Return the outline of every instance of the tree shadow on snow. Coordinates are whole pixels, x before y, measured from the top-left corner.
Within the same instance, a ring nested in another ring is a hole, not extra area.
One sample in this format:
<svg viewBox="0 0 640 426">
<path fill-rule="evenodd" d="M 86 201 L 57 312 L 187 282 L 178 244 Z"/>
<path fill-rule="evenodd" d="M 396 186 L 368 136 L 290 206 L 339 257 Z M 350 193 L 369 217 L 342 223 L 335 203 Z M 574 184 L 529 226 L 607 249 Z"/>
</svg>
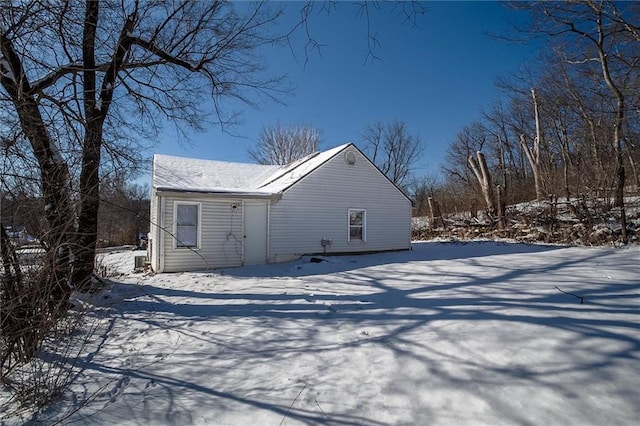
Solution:
<svg viewBox="0 0 640 426">
<path fill-rule="evenodd" d="M 351 412 L 293 407 L 263 399 L 261 392 L 249 393 L 239 378 L 232 378 L 228 371 L 253 368 L 268 360 L 281 361 L 298 356 L 317 356 L 356 347 L 392 352 L 396 358 L 410 359 L 427 368 L 433 379 L 456 383 L 460 386 L 480 386 L 476 396 L 495 406 L 506 403 L 483 388 L 510 382 L 549 388 L 567 397 L 576 397 L 580 384 L 558 379 L 577 372 L 590 371 L 597 375 L 619 362 L 630 362 L 640 366 L 640 340 L 638 331 L 640 308 L 640 275 L 621 283 L 593 275 L 593 270 L 580 270 L 580 265 L 601 264 L 603 268 L 616 269 L 615 251 L 584 251 L 570 257 L 546 257 L 544 261 L 528 265 L 488 261 L 484 257 L 503 254 L 522 254 L 556 250 L 560 247 L 485 243 L 452 244 L 440 243 L 417 243 L 410 254 L 392 253 L 368 256 L 348 256 L 341 263 L 326 265 L 332 271 L 324 277 L 320 289 L 317 278 L 308 281 L 304 278 L 322 274 L 319 270 L 302 271 L 293 282 L 280 279 L 281 265 L 224 271 L 231 279 L 245 277 L 269 277 L 261 290 L 224 288 L 205 292 L 148 285 L 139 287 L 141 297 L 113 306 L 115 317 L 134 319 L 151 327 L 172 329 L 175 323 L 188 324 L 173 330 L 185 339 L 200 339 L 216 352 L 205 354 L 212 359 L 211 369 L 216 382 L 206 385 L 194 378 L 188 381 L 151 370 L 115 367 L 93 360 L 87 363 L 86 369 L 151 381 L 167 388 L 165 396 L 179 388 L 201 397 L 203 402 L 211 398 L 271 412 L 309 424 L 379 424 L 376 420 Z M 506 350 L 535 343 L 537 330 L 552 330 L 557 351 L 575 354 L 575 362 L 553 365 L 494 362 L 465 346 L 465 338 L 456 334 L 456 329 L 444 325 L 498 326 L 504 329 L 504 335 L 489 335 Z M 412 272 L 412 263 L 444 259 L 453 261 L 445 271 L 435 264 L 418 275 Z M 343 342 L 322 340 L 321 333 L 346 327 L 356 331 Z M 446 367 L 452 363 L 483 374 L 468 378 L 455 377 Z M 511 407 L 502 408 L 508 422 L 527 423 L 520 413 Z M 429 345 L 430 338 L 459 349 L 444 352 L 439 345 Z M 629 389 L 614 389 L 620 398 L 634 398 Z M 195 333 L 210 323 L 219 333 Z M 582 303 L 568 292 L 585 298 Z M 536 282 L 542 277 L 550 277 L 545 283 Z M 323 373 L 312 379 L 322 382 Z M 626 265 L 632 273 L 638 266 Z"/>
<path fill-rule="evenodd" d="M 237 277 L 251 277 L 298 276 L 321 275 L 329 272 L 341 272 L 375 266 L 380 266 L 388 264 L 444 260 L 469 259 L 508 254 L 545 252 L 564 248 L 564 246 L 518 243 L 483 241 L 464 242 L 413 242 L 409 251 L 384 252 L 357 255 L 334 255 L 330 253 L 313 256 L 304 256 L 301 260 L 282 264 L 262 265 L 216 270 L 225 275 Z M 318 263 L 310 261 L 311 258 L 318 259 Z M 202 273 L 211 273 L 206 271 Z"/>
</svg>

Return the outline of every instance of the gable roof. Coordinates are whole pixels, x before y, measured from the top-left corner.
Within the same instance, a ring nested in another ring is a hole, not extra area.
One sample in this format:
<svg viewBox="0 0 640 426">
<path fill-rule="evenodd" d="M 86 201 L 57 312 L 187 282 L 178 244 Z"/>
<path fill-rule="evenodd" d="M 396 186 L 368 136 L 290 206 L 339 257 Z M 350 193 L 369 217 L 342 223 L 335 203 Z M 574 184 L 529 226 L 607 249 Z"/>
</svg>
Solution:
<svg viewBox="0 0 640 426">
<path fill-rule="evenodd" d="M 354 144 L 348 143 L 323 152 L 314 153 L 285 166 L 242 163 L 197 159 L 155 154 L 153 160 L 152 185 L 155 189 L 183 192 L 225 193 L 268 194 L 275 194 L 283 191 L 307 175 L 341 151 Z"/>
<path fill-rule="evenodd" d="M 283 167 L 259 185 L 259 189 L 274 193 L 280 193 L 299 181 L 306 176 L 339 153 L 349 147 L 355 147 L 351 142 L 325 151 L 312 154 Z"/>
<path fill-rule="evenodd" d="M 156 190 L 247 195 L 271 195 L 281 193 L 305 177 L 335 156 L 349 148 L 355 149 L 386 179 L 401 193 L 408 199 L 407 195 L 387 178 L 353 143 L 347 143 L 328 150 L 311 154 L 284 166 L 228 162 L 187 158 L 155 154 L 153 160 L 152 185 Z"/>
</svg>

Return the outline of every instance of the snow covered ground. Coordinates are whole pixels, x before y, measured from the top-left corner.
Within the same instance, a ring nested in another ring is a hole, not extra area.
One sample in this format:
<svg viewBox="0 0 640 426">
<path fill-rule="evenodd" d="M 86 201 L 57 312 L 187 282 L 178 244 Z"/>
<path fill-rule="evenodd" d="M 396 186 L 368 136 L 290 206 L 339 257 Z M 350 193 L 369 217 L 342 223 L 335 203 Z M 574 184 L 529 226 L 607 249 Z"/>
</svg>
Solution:
<svg viewBox="0 0 640 426">
<path fill-rule="evenodd" d="M 102 327 L 82 361 L 82 371 L 63 400 L 37 417 L 47 424 L 77 409 L 63 424 L 184 425 L 289 425 L 312 424 L 351 425 L 468 425 L 535 424 L 572 425 L 637 424 L 640 414 L 640 248 L 570 248 L 489 242 L 453 243 L 419 242 L 408 252 L 326 258 L 326 262 L 310 263 L 308 258 L 294 263 L 192 273 L 148 275 L 132 273 L 134 252 L 106 254 L 105 262 L 124 273 L 106 290 L 92 300 L 106 308 L 97 319 Z"/>
</svg>

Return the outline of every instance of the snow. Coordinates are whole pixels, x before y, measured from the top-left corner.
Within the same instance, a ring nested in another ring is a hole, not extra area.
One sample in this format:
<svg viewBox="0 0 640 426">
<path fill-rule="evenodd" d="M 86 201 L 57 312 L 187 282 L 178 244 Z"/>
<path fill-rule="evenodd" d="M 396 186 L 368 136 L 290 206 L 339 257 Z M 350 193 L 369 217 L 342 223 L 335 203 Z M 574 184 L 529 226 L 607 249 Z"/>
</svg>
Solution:
<svg viewBox="0 0 640 426">
<path fill-rule="evenodd" d="M 274 166 L 195 159 L 155 154 L 153 168 L 153 186 L 158 189 L 165 190 L 197 191 L 206 192 L 238 192 L 255 191 L 257 184 L 280 168 L 280 166 Z"/>
<path fill-rule="evenodd" d="M 569 425 L 636 424 L 640 411 L 640 248 L 574 248 L 489 242 L 417 242 L 412 251 L 341 257 L 304 258 L 292 263 L 189 273 L 149 275 L 132 273 L 134 251 L 105 254 L 101 261 L 110 265 L 112 285 L 84 303 L 96 305 L 95 320 L 102 325 L 95 344 L 81 359 L 81 370 L 62 400 L 36 417 L 48 424 L 71 412 L 63 424 L 182 425 L 276 425 L 333 424 L 340 425 L 467 424 L 482 425 L 537 424 Z"/>
<path fill-rule="evenodd" d="M 154 155 L 153 178 L 153 187 L 162 190 L 171 190 L 205 192 L 221 192 L 270 195 L 280 193 L 318 167 L 351 144 L 345 144 L 326 151 L 312 154 L 285 166 L 264 165 L 207 160 L 161 155 Z"/>
</svg>

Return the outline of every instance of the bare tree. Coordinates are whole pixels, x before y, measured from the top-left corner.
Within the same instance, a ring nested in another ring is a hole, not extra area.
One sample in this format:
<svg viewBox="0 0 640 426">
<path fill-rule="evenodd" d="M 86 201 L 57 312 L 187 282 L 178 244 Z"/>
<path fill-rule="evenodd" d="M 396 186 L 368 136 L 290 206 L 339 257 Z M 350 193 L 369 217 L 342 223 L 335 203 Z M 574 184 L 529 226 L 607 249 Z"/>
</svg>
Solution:
<svg viewBox="0 0 640 426">
<path fill-rule="evenodd" d="M 467 159 L 477 151 L 483 151 L 487 146 L 487 139 L 488 135 L 484 126 L 478 120 L 466 126 L 458 132 L 455 139 L 448 146 L 446 156 L 446 161 L 443 170 L 450 179 L 460 181 L 467 185 L 471 185 L 473 181 L 473 177 Z"/>
<path fill-rule="evenodd" d="M 637 59 L 631 60 L 627 55 L 638 42 L 637 31 L 638 26 L 623 18 L 623 13 L 614 2 L 598 2 L 590 0 L 573 4 L 556 3 L 539 5 L 541 22 L 536 30 L 556 38 L 560 38 L 577 43 L 572 47 L 571 54 L 567 49 L 567 58 L 578 66 L 592 62 L 598 63 L 601 79 L 608 89 L 613 101 L 609 109 L 613 119 L 610 138 L 614 153 L 616 166 L 616 182 L 614 194 L 614 205 L 620 209 L 621 240 L 625 245 L 628 241 L 624 193 L 626 179 L 623 144 L 623 134 L 624 124 L 627 118 L 627 97 L 625 93 L 625 85 L 629 76 L 629 72 L 637 68 Z"/>
<path fill-rule="evenodd" d="M 57 290 L 54 298 L 63 304 L 73 287 L 82 287 L 90 280 L 95 255 L 100 176 L 106 167 L 135 163 L 138 139 L 153 140 L 165 122 L 173 122 L 181 133 L 186 128 L 203 128 L 213 122 L 226 125 L 235 121 L 237 113 L 224 108 L 229 98 L 251 105 L 280 94 L 282 79 L 266 76 L 257 48 L 280 41 L 285 42 L 301 27 L 308 30 L 312 2 L 303 4 L 300 20 L 289 32 L 275 33 L 281 10 L 269 2 L 256 2 L 239 5 L 231 2 L 178 0 L 173 2 L 96 0 L 55 4 L 45 0 L 28 0 L 23 2 L 1 2 L 0 10 L 0 141 L 25 148 L 21 155 L 30 156 L 37 165 L 48 230 L 43 239 L 48 248 L 48 265 L 54 271 L 47 286 Z M 411 21 L 426 10 L 415 1 L 392 10 Z M 369 5 L 365 2 L 362 16 L 369 23 Z M 314 45 L 311 33 L 307 31 L 304 36 Z M 375 33 L 367 26 L 367 35 Z M 375 44 L 368 49 L 372 55 Z"/>
<path fill-rule="evenodd" d="M 283 78 L 267 76 L 258 49 L 262 46 L 288 42 L 301 27 L 310 47 L 315 45 L 308 24 L 313 2 L 303 3 L 298 23 L 288 30 L 276 25 L 282 13 L 280 6 L 264 1 L 239 4 L 221 0 L 202 1 L 110 0 L 65 1 L 57 3 L 46 0 L 27 0 L 19 2 L 0 1 L 0 144 L 11 175 L 0 175 L 2 188 L 19 188 L 23 181 L 35 182 L 34 198 L 43 218 L 38 237 L 46 250 L 42 269 L 28 278 L 16 273 L 11 252 L 0 250 L 4 272 L 0 278 L 0 296 L 4 297 L 0 314 L 0 350 L 19 340 L 10 332 L 25 333 L 23 349 L 16 350 L 21 360 L 32 357 L 41 341 L 66 311 L 72 290 L 88 288 L 94 269 L 101 201 L 101 179 L 114 169 L 139 167 L 142 142 L 156 140 L 160 130 L 168 123 L 174 124 L 179 134 L 187 133 L 186 129 L 203 129 L 213 123 L 226 127 L 237 121 L 238 112 L 227 110 L 229 99 L 249 106 L 275 99 L 284 91 Z M 412 0 L 391 10 L 410 21 L 425 12 L 423 6 Z M 1 374 L 12 356 L 2 353 L 0 365 Z M 362 16 L 369 24 L 370 6 L 364 1 Z M 20 295 L 14 304 L 6 302 L 7 295 Z M 373 55 L 376 45 L 369 42 L 369 55 Z M 371 27 L 367 25 L 367 36 L 375 37 Z M 6 322 L 5 318 L 21 318 L 18 322 Z M 34 297 L 24 298 L 29 291 Z"/>
<path fill-rule="evenodd" d="M 13 362 L 25 362 L 33 357 L 45 336 L 55 328 L 57 320 L 66 313 L 71 292 L 89 286 L 94 268 L 100 200 L 100 177 L 106 169 L 129 165 L 137 159 L 131 142 L 137 137 L 154 136 L 165 119 L 181 125 L 199 126 L 213 112 L 219 122 L 228 122 L 222 101 L 227 98 L 236 98 L 249 103 L 253 93 L 270 96 L 279 79 L 266 79 L 255 53 L 256 48 L 271 41 L 270 28 L 279 13 L 261 2 L 239 8 L 224 2 L 87 1 L 54 3 L 44 0 L 0 3 L 0 140 L 5 156 L 11 156 L 13 164 L 29 165 L 24 169 L 8 167 L 13 176 L 2 176 L 2 185 L 9 188 L 30 179 L 36 178 L 45 223 L 38 237 L 46 250 L 42 268 L 22 275 L 3 237 L 1 254 L 3 270 L 0 279 L 1 314 L 0 323 L 0 375 L 3 379 Z M 212 111 L 197 108 L 207 99 L 211 101 Z M 36 170 L 34 177 L 24 170 Z"/>
<path fill-rule="evenodd" d="M 52 289 L 52 298 L 63 308 L 72 288 L 84 286 L 90 279 L 94 267 L 99 199 L 100 170 L 114 160 L 136 160 L 124 146 L 131 138 L 130 134 L 155 134 L 163 119 L 192 126 L 200 126 L 212 112 L 218 122 L 227 123 L 234 117 L 226 114 L 222 102 L 226 97 L 252 103 L 250 93 L 269 96 L 279 83 L 278 79 L 265 79 L 260 61 L 255 56 L 256 47 L 274 40 L 269 35 L 279 12 L 262 3 L 247 4 L 240 8 L 224 2 L 161 2 L 145 1 L 123 2 L 109 1 L 67 2 L 57 5 L 47 1 L 32 0 L 18 3 L 2 2 L 0 17 L 0 99 L 3 122 L 14 123 L 2 137 L 23 145 L 38 166 L 48 228 L 43 240 L 48 248 L 47 263 L 51 271 L 46 286 Z M 213 112 L 197 108 L 206 99 L 212 100 Z"/>
<path fill-rule="evenodd" d="M 435 175 L 431 176 L 422 176 L 419 178 L 413 180 L 409 186 L 408 192 L 413 201 L 415 216 L 426 216 L 428 209 L 428 197 L 430 196 L 430 192 L 437 183 L 437 179 Z"/>
<path fill-rule="evenodd" d="M 533 148 L 528 145 L 524 134 L 520 134 L 520 143 L 526 155 L 533 173 L 536 198 L 538 201 L 542 201 L 545 197 L 543 188 L 542 173 L 541 171 L 542 165 L 540 150 L 543 138 L 541 129 L 539 111 L 538 102 L 535 88 L 531 88 L 531 93 L 533 104 L 535 123 L 535 136 L 533 142 Z"/>
<path fill-rule="evenodd" d="M 365 152 L 378 168 L 393 182 L 401 188 L 405 188 L 410 182 L 416 163 L 420 160 L 424 150 L 424 146 L 420 136 L 410 134 L 404 122 L 397 120 L 386 125 L 378 121 L 367 126 L 361 136 L 361 141 Z"/>
<path fill-rule="evenodd" d="M 476 151 L 477 160 L 472 156 L 468 156 L 468 162 L 475 176 L 477 181 L 480 186 L 487 209 L 487 213 L 492 217 L 496 214 L 496 202 L 491 174 L 489 171 L 485 157 L 483 153 L 479 151 Z"/>
<path fill-rule="evenodd" d="M 263 127 L 258 140 L 257 146 L 249 150 L 249 155 L 260 164 L 279 165 L 286 165 L 296 160 L 316 152 L 321 142 L 321 133 L 318 129 L 306 124 L 284 125 L 278 123 L 275 125 Z"/>
</svg>

